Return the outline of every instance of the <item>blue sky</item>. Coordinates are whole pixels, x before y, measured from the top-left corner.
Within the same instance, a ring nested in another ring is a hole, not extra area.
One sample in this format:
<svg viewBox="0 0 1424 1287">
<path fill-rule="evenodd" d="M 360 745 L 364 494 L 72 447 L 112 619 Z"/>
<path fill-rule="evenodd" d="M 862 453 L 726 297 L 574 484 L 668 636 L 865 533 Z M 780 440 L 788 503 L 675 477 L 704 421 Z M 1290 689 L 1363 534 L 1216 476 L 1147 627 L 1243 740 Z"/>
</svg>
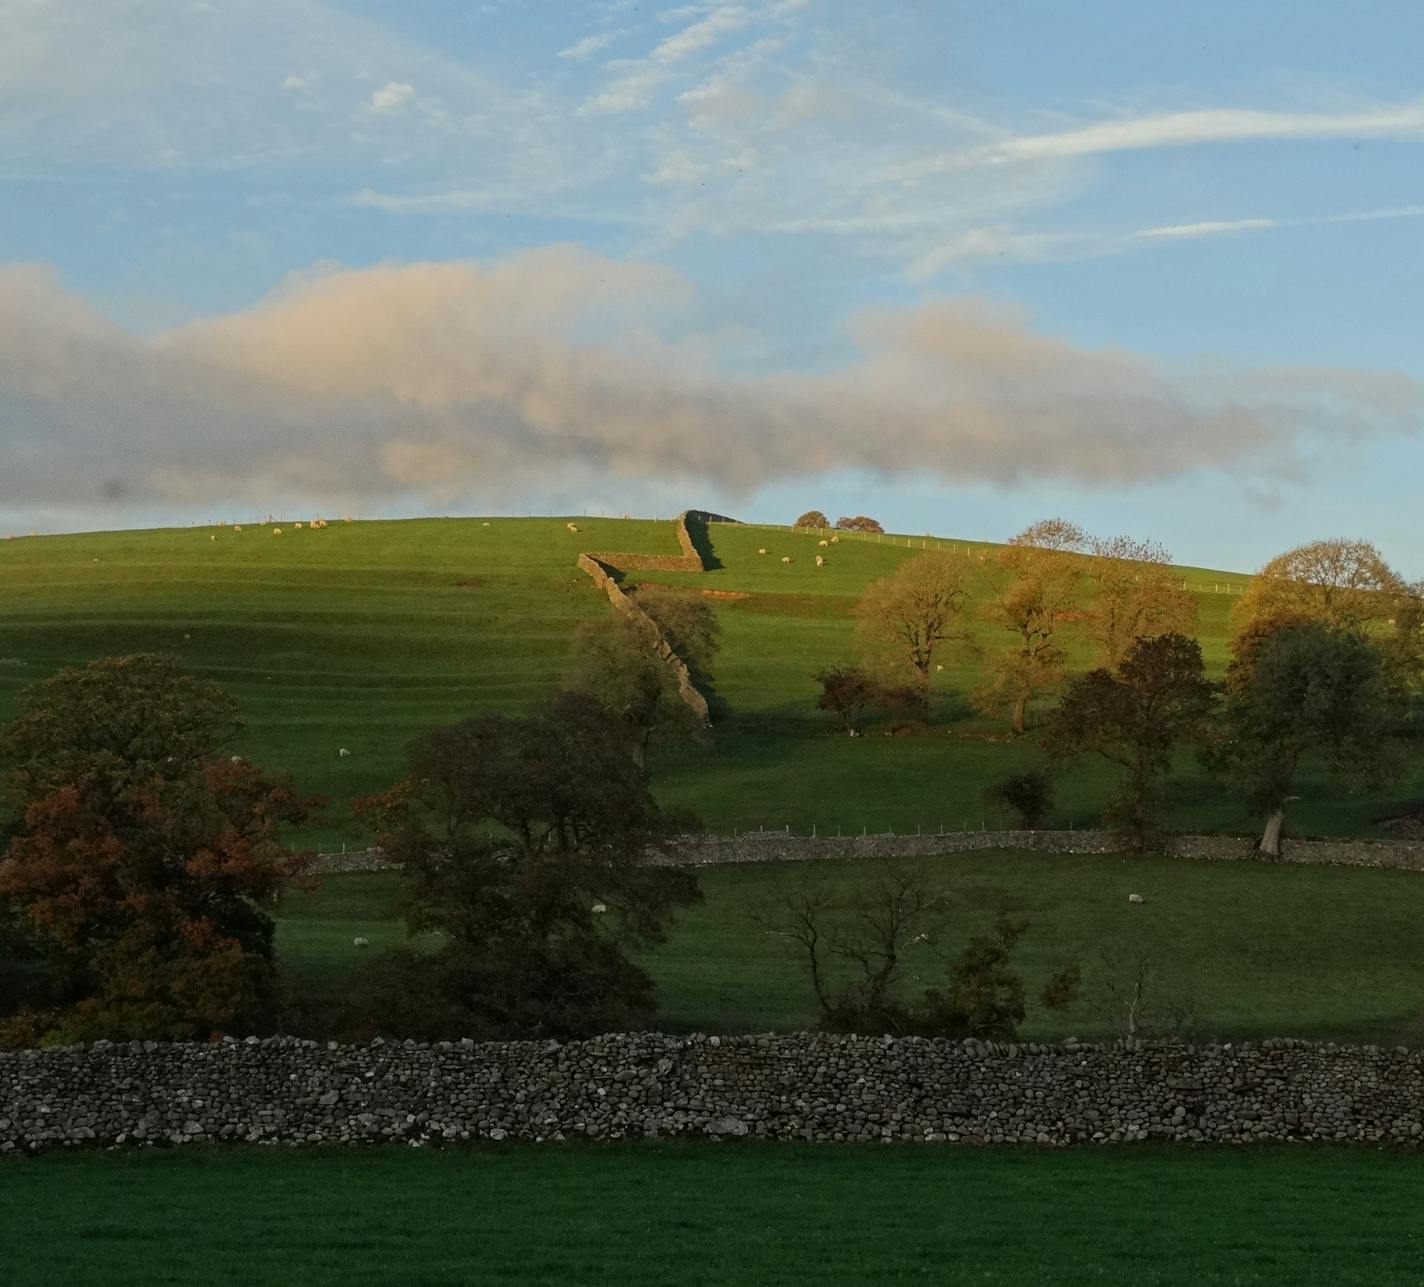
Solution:
<svg viewBox="0 0 1424 1287">
<path fill-rule="evenodd" d="M 1286 546 L 1324 535 L 1366 536 L 1412 576 L 1424 575 L 1424 536 L 1414 518 L 1424 463 L 1424 372 L 1417 301 L 1424 296 L 1424 10 L 1414 4 L 843 3 L 838 0 L 710 0 L 698 4 L 264 0 L 0 0 L 0 529 L 50 530 L 318 510 L 370 514 L 555 511 L 670 513 L 691 503 L 783 522 L 806 508 L 871 513 L 904 530 L 1000 539 L 1048 513 L 1165 542 L 1181 560 L 1249 569 Z"/>
</svg>

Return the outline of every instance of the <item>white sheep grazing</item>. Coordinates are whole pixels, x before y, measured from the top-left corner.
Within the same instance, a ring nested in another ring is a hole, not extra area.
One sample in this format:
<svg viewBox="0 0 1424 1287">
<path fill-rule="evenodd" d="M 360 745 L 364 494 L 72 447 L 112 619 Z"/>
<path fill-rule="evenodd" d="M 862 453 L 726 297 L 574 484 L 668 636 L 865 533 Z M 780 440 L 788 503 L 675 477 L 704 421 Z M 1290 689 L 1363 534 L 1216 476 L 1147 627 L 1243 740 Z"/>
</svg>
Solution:
<svg viewBox="0 0 1424 1287">
<path fill-rule="evenodd" d="M 233 528 L 234 533 L 242 533 L 243 529 L 241 525 L 234 525 Z"/>
<path fill-rule="evenodd" d="M 783 556 L 781 560 L 782 564 L 791 564 L 793 560 L 790 556 Z"/>
<path fill-rule="evenodd" d="M 369 939 L 362 936 L 353 937 L 353 946 L 357 948 L 364 948 L 369 947 Z"/>
<path fill-rule="evenodd" d="M 817 544 L 821 547 L 828 547 L 830 542 L 826 539 L 822 538 Z"/>
<path fill-rule="evenodd" d="M 210 534 L 210 541 L 216 541 L 217 538 L 215 534 Z"/>
<path fill-rule="evenodd" d="M 838 544 L 840 539 L 839 535 L 833 535 L 830 539 L 830 544 Z"/>
<path fill-rule="evenodd" d="M 815 558 L 815 566 L 820 567 L 824 566 L 825 561 L 824 557 L 818 554 Z"/>
<path fill-rule="evenodd" d="M 944 668 L 942 664 L 936 664 L 936 672 L 942 672 Z"/>
<path fill-rule="evenodd" d="M 351 754 L 349 749 L 344 747 L 340 747 L 338 752 L 339 758 L 348 758 Z"/>
<path fill-rule="evenodd" d="M 606 904 L 600 902 L 592 905 L 591 912 L 595 914 L 604 914 L 608 911 Z"/>
<path fill-rule="evenodd" d="M 283 533 L 281 528 L 273 528 L 273 535 L 279 536 Z"/>
<path fill-rule="evenodd" d="M 580 530 L 577 525 L 571 521 L 566 523 L 567 530 L 571 533 L 576 533 Z"/>
<path fill-rule="evenodd" d="M 242 757 L 236 755 L 230 756 L 230 763 L 237 764 L 242 762 Z"/>
<path fill-rule="evenodd" d="M 766 548 L 759 548 L 757 552 L 760 556 L 765 556 L 768 552 Z"/>
<path fill-rule="evenodd" d="M 491 523 L 489 521 L 485 521 L 481 523 L 483 527 L 490 527 Z"/>
<path fill-rule="evenodd" d="M 293 525 L 295 529 L 301 530 L 304 525 L 300 522 L 295 522 Z"/>
<path fill-rule="evenodd" d="M 1128 895 L 1128 900 L 1130 904 L 1143 904 L 1145 900 L 1140 894 L 1133 893 Z"/>
</svg>

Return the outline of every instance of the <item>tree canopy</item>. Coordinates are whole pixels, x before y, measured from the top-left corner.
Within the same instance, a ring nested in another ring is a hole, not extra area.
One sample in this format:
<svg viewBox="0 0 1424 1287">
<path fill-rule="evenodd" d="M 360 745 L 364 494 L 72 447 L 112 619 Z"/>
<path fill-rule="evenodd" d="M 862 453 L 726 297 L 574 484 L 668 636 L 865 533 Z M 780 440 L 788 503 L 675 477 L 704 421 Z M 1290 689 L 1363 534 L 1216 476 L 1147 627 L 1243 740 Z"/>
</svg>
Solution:
<svg viewBox="0 0 1424 1287">
<path fill-rule="evenodd" d="M 1309 620 L 1337 629 L 1361 630 L 1370 622 L 1386 621 L 1395 616 L 1397 602 L 1408 593 L 1406 585 L 1370 542 L 1332 538 L 1299 546 L 1273 558 L 1262 567 L 1236 605 L 1233 614 L 1239 630 L 1258 620 Z"/>
<path fill-rule="evenodd" d="M 672 911 L 700 897 L 693 873 L 656 863 L 656 851 L 692 822 L 661 812 L 608 711 L 585 694 L 565 693 L 528 718 L 479 717 L 428 734 L 411 744 L 409 773 L 388 792 L 359 803 L 384 852 L 402 865 L 411 930 L 441 933 L 445 944 L 432 953 L 398 953 L 375 966 L 376 996 L 391 1003 L 384 1017 L 405 1035 L 515 1037 L 583 1035 L 649 1021 L 656 1004 L 653 980 L 627 953 L 660 943 Z"/>
<path fill-rule="evenodd" d="M 830 522 L 826 515 L 821 511 L 813 509 L 804 513 L 795 520 L 794 527 L 799 528 L 823 529 L 831 526 Z"/>
<path fill-rule="evenodd" d="M 924 551 L 905 560 L 893 573 L 868 585 L 856 607 L 859 634 L 871 652 L 887 655 L 897 667 L 906 670 L 921 693 L 927 713 L 930 674 L 936 651 L 946 641 L 965 637 L 959 621 L 968 600 L 961 563 L 943 551 Z"/>
<path fill-rule="evenodd" d="M 304 820 L 315 801 L 300 798 L 286 778 L 268 776 L 245 760 L 217 753 L 238 726 L 234 703 L 217 686 L 195 679 L 166 657 L 141 655 L 99 660 L 83 668 L 66 670 L 21 694 L 17 719 L 0 736 L 0 762 L 22 814 L 0 868 L 0 895 L 18 913 L 54 975 L 54 1006 L 11 1021 L 34 1037 L 72 1040 L 111 1037 L 190 1038 L 270 1022 L 273 999 L 272 922 L 264 906 L 304 865 L 305 857 L 282 846 L 281 828 Z"/>
<path fill-rule="evenodd" d="M 1287 803 L 1292 799 L 1298 769 L 1306 756 L 1319 756 L 1337 775 L 1355 783 L 1379 783 L 1388 779 L 1397 766 L 1397 750 L 1391 735 L 1404 706 L 1401 691 L 1378 649 L 1370 640 L 1350 629 L 1308 622 L 1285 625 L 1258 640 L 1247 666 L 1237 667 L 1228 688 L 1221 740 L 1210 750 L 1209 763 L 1232 783 L 1251 809 L 1267 821 L 1260 845 L 1262 853 L 1277 855 Z"/>
<path fill-rule="evenodd" d="M 1156 813 L 1162 801 L 1162 780 L 1169 770 L 1177 744 L 1200 733 L 1213 705 L 1216 690 L 1206 679 L 1198 642 L 1175 633 L 1136 641 L 1116 671 L 1100 668 L 1070 680 L 1065 696 L 1053 716 L 1045 743 L 1056 756 L 1095 753 L 1126 770 L 1105 811 L 1106 821 L 1131 835 L 1140 846 L 1156 825 Z"/>
</svg>

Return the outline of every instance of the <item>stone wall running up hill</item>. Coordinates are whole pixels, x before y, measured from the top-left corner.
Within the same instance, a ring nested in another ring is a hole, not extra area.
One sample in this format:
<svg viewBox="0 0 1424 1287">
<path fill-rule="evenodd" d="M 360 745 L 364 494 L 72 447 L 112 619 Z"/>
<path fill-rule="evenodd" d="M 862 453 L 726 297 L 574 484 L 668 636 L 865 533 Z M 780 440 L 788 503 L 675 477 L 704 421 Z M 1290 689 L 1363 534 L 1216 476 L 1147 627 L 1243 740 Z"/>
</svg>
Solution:
<svg viewBox="0 0 1424 1287">
<path fill-rule="evenodd" d="M 561 1045 L 555 1042 L 329 1045 L 289 1038 L 197 1044 L 121 1043 L 0 1054 L 0 1153 L 158 1143 L 262 1141 L 295 1144 L 703 1135 L 827 1141 L 885 1140 L 1053 1144 L 1159 1139 L 1238 1143 L 1293 1140 L 1366 1141 L 1419 1146 L 1424 1129 L 1424 1052 L 1269 1042 L 1262 1045 L 1136 1048 L 853 1038 L 812 1035 L 717 1037 L 626 1034 Z"/>
</svg>

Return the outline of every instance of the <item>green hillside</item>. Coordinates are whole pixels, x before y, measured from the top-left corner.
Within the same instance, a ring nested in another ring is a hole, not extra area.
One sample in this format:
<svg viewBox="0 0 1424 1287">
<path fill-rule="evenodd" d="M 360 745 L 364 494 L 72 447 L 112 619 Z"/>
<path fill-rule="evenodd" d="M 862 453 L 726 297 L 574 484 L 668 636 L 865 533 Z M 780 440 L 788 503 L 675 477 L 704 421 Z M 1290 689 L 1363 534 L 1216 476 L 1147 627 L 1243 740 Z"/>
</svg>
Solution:
<svg viewBox="0 0 1424 1287">
<path fill-rule="evenodd" d="M 422 730 L 476 711 L 522 710 L 558 685 L 577 621 L 608 611 L 606 599 L 573 564 L 579 550 L 678 552 L 672 522 L 580 518 L 574 535 L 561 517 L 335 523 L 327 529 L 193 528 L 0 540 L 0 717 L 17 689 L 55 670 L 102 655 L 145 650 L 167 651 L 228 688 L 240 701 L 249 726 L 234 751 L 294 773 L 302 787 L 331 797 L 328 821 L 314 835 L 326 843 L 359 839 L 344 808 L 350 798 L 385 785 L 401 771 L 404 742 Z M 813 670 L 850 657 L 853 605 L 862 588 L 926 543 L 922 538 L 848 536 L 826 551 L 827 567 L 815 568 L 818 534 L 716 523 L 707 530 L 714 567 L 704 574 L 635 573 L 631 576 L 733 595 L 713 599 L 725 637 L 714 680 L 727 709 L 711 748 L 668 748 L 656 758 L 657 788 L 665 803 L 691 805 L 713 830 L 755 828 L 878 830 L 995 825 L 980 800 L 986 782 L 1036 755 L 1031 740 L 1015 742 L 969 710 L 963 695 L 980 677 L 969 654 L 947 654 L 939 683 L 943 719 L 935 734 L 842 739 L 814 707 Z M 1295 821 L 1312 833 L 1368 834 L 1386 802 L 1351 797 L 1307 781 Z M 1184 756 L 1173 825 L 1238 829 L 1251 822 Z M 1223 664 L 1227 613 L 1244 576 L 1183 568 L 1200 606 L 1199 634 L 1210 665 Z M 1095 821 L 1109 778 L 1086 763 L 1064 778 L 1059 822 L 1087 825 Z M 964 556 L 974 582 L 983 583 L 985 544 L 929 540 Z"/>
</svg>

